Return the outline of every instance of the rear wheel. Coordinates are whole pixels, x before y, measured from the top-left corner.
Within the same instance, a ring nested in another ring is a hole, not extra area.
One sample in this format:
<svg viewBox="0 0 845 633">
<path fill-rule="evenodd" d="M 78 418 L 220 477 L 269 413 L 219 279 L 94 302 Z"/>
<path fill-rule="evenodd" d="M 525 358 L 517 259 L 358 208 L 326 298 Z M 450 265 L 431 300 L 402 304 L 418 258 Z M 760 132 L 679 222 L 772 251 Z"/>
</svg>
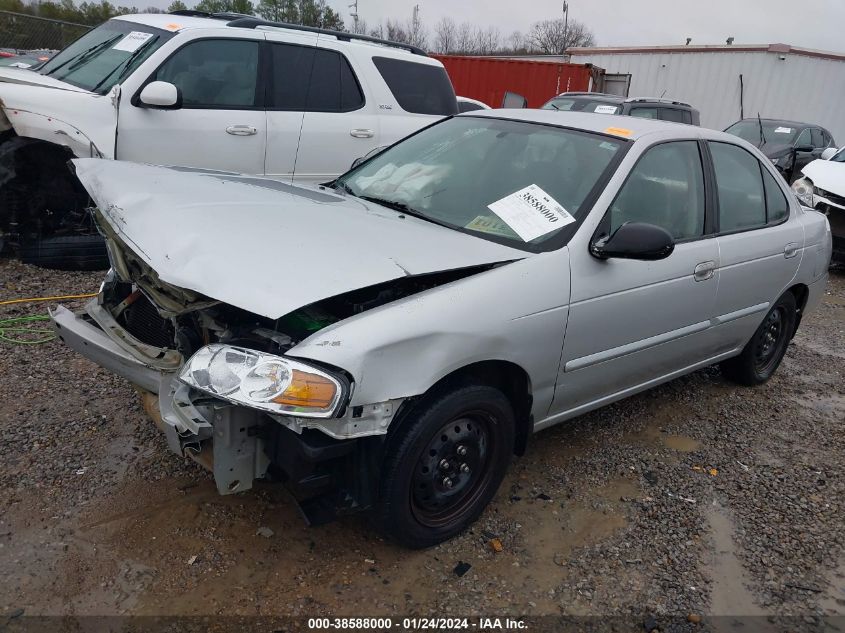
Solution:
<svg viewBox="0 0 845 633">
<path fill-rule="evenodd" d="M 453 537 L 475 521 L 495 494 L 505 474 L 514 447 L 514 412 L 507 398 L 497 389 L 481 385 L 466 385 L 428 395 L 401 420 L 395 433 L 388 441 L 376 517 L 379 527 L 393 540 L 412 548 L 428 547 Z"/>
<path fill-rule="evenodd" d="M 733 381 L 743 385 L 752 386 L 764 383 L 775 373 L 781 362 L 794 332 L 797 315 L 797 306 L 794 294 L 787 292 L 778 299 L 740 355 L 721 363 L 721 369 L 724 375 Z"/>
</svg>

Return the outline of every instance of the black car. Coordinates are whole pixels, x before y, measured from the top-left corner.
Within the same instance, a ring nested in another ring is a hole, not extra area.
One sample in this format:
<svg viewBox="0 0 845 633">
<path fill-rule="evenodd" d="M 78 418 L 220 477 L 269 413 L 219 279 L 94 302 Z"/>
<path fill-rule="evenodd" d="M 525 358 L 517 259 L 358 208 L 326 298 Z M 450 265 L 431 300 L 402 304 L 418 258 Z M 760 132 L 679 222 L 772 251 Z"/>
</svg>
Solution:
<svg viewBox="0 0 845 633">
<path fill-rule="evenodd" d="M 819 125 L 776 119 L 763 119 L 753 118 L 740 120 L 729 127 L 724 131 L 746 140 L 759 148 L 774 164 L 789 184 L 799 177 L 803 168 L 809 163 L 819 158 L 825 149 L 837 146 L 831 133 Z"/>
<path fill-rule="evenodd" d="M 584 92 L 568 92 L 559 95 L 548 101 L 542 108 L 551 110 L 592 112 L 602 114 L 618 114 L 636 117 L 662 120 L 695 125 L 700 125 L 700 112 L 690 105 L 682 102 L 655 98 L 626 98 L 621 96 L 602 93 Z"/>
</svg>

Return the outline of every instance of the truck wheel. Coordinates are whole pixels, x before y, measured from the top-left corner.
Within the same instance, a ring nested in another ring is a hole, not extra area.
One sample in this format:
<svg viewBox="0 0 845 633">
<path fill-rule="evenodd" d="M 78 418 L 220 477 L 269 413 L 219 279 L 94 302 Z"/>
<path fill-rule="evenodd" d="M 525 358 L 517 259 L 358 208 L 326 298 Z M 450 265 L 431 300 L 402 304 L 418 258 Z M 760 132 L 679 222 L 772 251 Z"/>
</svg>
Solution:
<svg viewBox="0 0 845 633">
<path fill-rule="evenodd" d="M 728 379 L 741 385 L 754 386 L 768 381 L 781 363 L 793 334 L 797 312 L 797 305 L 794 295 L 789 291 L 782 295 L 768 313 L 740 355 L 721 363 L 720 367 L 722 372 Z"/>
<path fill-rule="evenodd" d="M 429 547 L 455 536 L 476 520 L 495 494 L 505 474 L 514 446 L 514 412 L 508 399 L 497 389 L 481 385 L 466 385 L 438 391 L 424 398 L 401 420 L 394 436 L 388 440 L 375 518 L 380 528 L 388 537 L 411 549 Z"/>
<path fill-rule="evenodd" d="M 108 269 L 110 265 L 104 238 L 98 235 L 72 235 L 37 239 L 23 244 L 20 249 L 19 256 L 23 263 L 51 269 L 73 271 L 88 271 Z"/>
</svg>

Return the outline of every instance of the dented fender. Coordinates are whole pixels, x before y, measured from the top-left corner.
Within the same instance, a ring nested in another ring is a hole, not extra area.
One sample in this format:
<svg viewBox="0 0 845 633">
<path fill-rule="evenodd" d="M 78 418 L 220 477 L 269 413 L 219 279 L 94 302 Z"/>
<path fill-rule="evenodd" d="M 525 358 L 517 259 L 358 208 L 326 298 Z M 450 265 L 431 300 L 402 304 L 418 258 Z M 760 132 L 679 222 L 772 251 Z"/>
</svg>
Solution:
<svg viewBox="0 0 845 633">
<path fill-rule="evenodd" d="M 483 361 L 505 361 L 521 367 L 528 375 L 533 397 L 533 413 L 538 420 L 544 418 L 552 400 L 568 313 L 570 290 L 568 274 L 555 275 L 555 284 L 540 292 L 526 280 L 542 279 L 544 270 L 566 270 L 569 264 L 569 250 L 564 248 L 510 263 L 380 307 L 326 327 L 288 351 L 289 356 L 313 360 L 342 368 L 352 375 L 355 386 L 350 405 L 357 406 L 422 395 L 441 379 L 462 368 Z M 508 288 L 508 296 L 502 296 L 502 288 Z"/>
</svg>

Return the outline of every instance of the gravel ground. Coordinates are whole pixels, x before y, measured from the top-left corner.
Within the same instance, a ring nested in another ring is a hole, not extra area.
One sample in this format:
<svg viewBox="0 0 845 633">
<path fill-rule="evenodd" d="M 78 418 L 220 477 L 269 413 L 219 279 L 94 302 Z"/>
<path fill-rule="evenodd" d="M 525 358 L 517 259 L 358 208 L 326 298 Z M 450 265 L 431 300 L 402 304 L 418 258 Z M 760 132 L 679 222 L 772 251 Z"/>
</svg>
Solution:
<svg viewBox="0 0 845 633">
<path fill-rule="evenodd" d="M 681 615 L 680 629 L 696 629 L 696 615 L 801 616 L 802 628 L 814 628 L 817 615 L 845 614 L 845 386 L 845 274 L 833 270 L 827 294 L 818 310 L 806 318 L 777 375 L 762 388 L 740 388 L 724 381 L 717 369 L 707 369 L 534 436 L 527 455 L 515 461 L 495 501 L 471 530 L 448 543 L 419 553 L 402 550 L 376 537 L 363 517 L 347 518 L 322 528 L 306 528 L 284 490 L 266 485 L 236 496 L 219 497 L 207 473 L 167 452 L 165 442 L 144 415 L 132 386 L 70 352 L 58 340 L 41 345 L 0 345 L 0 579 L 0 614 L 57 615 L 119 614 L 336 615 L 623 615 L 660 621 Z M 0 259 L 0 299 L 95 292 L 102 274 L 46 271 Z M 46 304 L 0 305 L 0 318 L 45 313 Z M 461 562 L 472 566 L 460 577 L 454 571 Z"/>
</svg>

